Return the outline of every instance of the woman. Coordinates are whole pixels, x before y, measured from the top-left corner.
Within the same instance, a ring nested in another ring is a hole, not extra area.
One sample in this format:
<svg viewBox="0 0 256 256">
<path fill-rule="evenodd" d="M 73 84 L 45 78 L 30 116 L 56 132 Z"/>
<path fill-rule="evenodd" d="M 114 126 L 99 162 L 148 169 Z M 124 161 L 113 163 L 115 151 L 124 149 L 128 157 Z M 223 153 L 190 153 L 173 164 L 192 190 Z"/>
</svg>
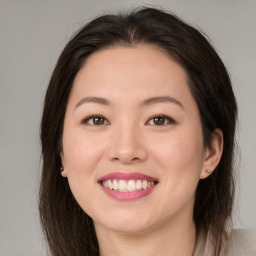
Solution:
<svg viewBox="0 0 256 256">
<path fill-rule="evenodd" d="M 233 173 L 232 169 L 237 108 L 229 77 L 224 65 L 208 41 L 195 29 L 188 25 L 172 14 L 152 8 L 143 8 L 127 14 L 101 16 L 89 23 L 76 34 L 62 52 L 51 78 L 45 99 L 41 128 L 43 167 L 40 192 L 40 214 L 43 227 L 51 253 L 55 256 L 102 255 L 234 255 L 232 239 L 238 235 L 230 234 L 234 189 Z"/>
</svg>

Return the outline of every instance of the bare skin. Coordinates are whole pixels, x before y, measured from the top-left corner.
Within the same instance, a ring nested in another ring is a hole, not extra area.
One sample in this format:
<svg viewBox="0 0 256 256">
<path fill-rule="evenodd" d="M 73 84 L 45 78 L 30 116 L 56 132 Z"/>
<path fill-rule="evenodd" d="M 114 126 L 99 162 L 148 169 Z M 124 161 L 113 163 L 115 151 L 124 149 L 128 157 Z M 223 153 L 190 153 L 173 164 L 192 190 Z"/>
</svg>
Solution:
<svg viewBox="0 0 256 256">
<path fill-rule="evenodd" d="M 189 256 L 193 255 L 196 239 L 196 231 L 193 219 L 193 210 L 196 187 L 200 179 L 206 178 L 212 173 L 207 173 L 206 169 L 214 170 L 220 159 L 222 152 L 223 137 L 221 131 L 215 130 L 211 149 L 204 147 L 200 117 L 197 105 L 190 91 L 185 70 L 164 52 L 155 47 L 146 45 L 138 45 L 134 47 L 114 47 L 97 52 L 88 58 L 85 64 L 76 76 L 67 107 L 64 125 L 62 163 L 65 169 L 62 173 L 63 177 L 67 177 L 72 193 L 83 210 L 93 219 L 100 249 L 100 256 L 116 255 L 121 256 L 132 255 L 149 256 L 162 255 Z M 151 193 L 135 200 L 118 200 L 105 193 L 99 180 L 102 176 L 115 172 L 130 173 L 137 172 L 153 177 L 158 181 Z"/>
<path fill-rule="evenodd" d="M 192 256 L 195 248 L 196 236 L 195 227 L 192 219 L 186 223 L 182 222 L 184 218 L 180 218 L 181 223 L 176 222 L 175 224 L 170 227 L 163 223 L 163 225 L 156 228 L 157 229 L 145 230 L 144 232 L 131 234 L 123 233 L 118 233 L 114 232 L 110 235 L 108 230 L 96 224 L 96 232 L 99 228 L 98 235 L 98 239 L 100 247 L 100 255 L 103 256 L 117 255 L 124 256 L 134 255 L 135 256 L 145 255 L 152 256 L 157 255 L 162 256 L 166 255 L 171 256 L 181 256 L 185 255 Z"/>
</svg>

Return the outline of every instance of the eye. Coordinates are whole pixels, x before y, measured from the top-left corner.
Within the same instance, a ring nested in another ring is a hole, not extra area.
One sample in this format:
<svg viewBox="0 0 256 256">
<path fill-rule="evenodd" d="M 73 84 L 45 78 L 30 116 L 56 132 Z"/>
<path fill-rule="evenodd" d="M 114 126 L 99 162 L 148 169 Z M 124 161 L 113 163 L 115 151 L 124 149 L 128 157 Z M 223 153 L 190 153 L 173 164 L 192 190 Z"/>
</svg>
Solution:
<svg viewBox="0 0 256 256">
<path fill-rule="evenodd" d="M 175 120 L 170 117 L 169 117 L 165 115 L 159 115 L 155 116 L 150 119 L 145 123 L 148 125 L 153 125 L 162 126 L 171 124 L 175 124 L 176 123 Z"/>
<path fill-rule="evenodd" d="M 95 125 L 95 126 L 108 125 L 110 124 L 108 120 L 102 116 L 100 115 L 92 115 L 88 117 L 86 117 L 83 121 L 82 119 L 82 124 Z"/>
</svg>

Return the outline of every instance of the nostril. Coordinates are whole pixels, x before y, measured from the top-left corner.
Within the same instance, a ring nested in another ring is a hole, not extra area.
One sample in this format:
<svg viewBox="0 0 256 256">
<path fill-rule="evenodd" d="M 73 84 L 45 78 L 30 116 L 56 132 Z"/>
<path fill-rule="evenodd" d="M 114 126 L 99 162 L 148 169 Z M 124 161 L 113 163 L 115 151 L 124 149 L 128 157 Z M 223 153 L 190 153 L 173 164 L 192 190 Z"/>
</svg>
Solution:
<svg viewBox="0 0 256 256">
<path fill-rule="evenodd" d="M 107 152 L 107 156 L 111 161 L 115 162 L 119 161 L 125 164 L 134 163 L 146 160 L 148 155 L 147 151 L 145 146 L 138 143 L 133 142 L 129 141 L 129 144 L 126 140 L 126 142 L 117 140 L 117 142 L 113 143 Z"/>
</svg>

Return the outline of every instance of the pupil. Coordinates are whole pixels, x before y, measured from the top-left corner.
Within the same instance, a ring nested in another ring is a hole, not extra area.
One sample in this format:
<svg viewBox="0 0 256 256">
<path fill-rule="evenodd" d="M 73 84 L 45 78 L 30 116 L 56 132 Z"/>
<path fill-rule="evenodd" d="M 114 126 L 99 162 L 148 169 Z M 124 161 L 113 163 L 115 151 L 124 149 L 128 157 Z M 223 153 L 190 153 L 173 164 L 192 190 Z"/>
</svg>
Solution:
<svg viewBox="0 0 256 256">
<path fill-rule="evenodd" d="M 104 119 L 101 117 L 94 117 L 93 122 L 95 125 L 100 125 L 104 124 Z"/>
<path fill-rule="evenodd" d="M 164 123 L 164 118 L 162 117 L 157 117 L 153 119 L 155 120 L 154 121 L 155 125 L 163 125 Z"/>
</svg>

